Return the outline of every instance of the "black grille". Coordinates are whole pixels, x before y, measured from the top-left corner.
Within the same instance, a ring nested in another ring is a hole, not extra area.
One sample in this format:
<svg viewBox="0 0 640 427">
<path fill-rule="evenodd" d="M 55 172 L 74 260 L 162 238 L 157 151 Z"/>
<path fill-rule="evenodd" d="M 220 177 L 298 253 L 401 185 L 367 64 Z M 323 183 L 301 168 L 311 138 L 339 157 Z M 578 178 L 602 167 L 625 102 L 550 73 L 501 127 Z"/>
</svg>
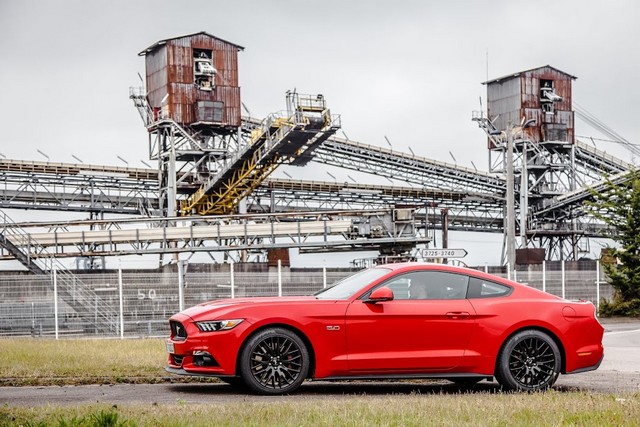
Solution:
<svg viewBox="0 0 640 427">
<path fill-rule="evenodd" d="M 194 355 L 193 362 L 194 366 L 209 367 L 215 367 L 219 366 L 218 362 L 209 354 L 204 354 L 206 355 Z"/>
<path fill-rule="evenodd" d="M 187 338 L 187 334 L 186 330 L 182 324 L 176 321 L 170 321 L 171 334 L 173 339 L 176 340 L 184 340 Z"/>
<path fill-rule="evenodd" d="M 173 360 L 173 364 L 177 366 L 182 366 L 183 358 L 185 357 L 173 354 L 171 356 Z"/>
</svg>

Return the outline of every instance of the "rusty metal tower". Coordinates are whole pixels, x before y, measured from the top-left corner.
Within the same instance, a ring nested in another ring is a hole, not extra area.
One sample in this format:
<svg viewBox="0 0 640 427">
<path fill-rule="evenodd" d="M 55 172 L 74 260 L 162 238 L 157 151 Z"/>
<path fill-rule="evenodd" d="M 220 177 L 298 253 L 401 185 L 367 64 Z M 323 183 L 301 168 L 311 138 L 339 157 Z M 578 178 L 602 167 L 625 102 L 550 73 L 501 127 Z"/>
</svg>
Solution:
<svg viewBox="0 0 640 427">
<path fill-rule="evenodd" d="M 572 82 L 577 78 L 548 65 L 483 82 L 487 87 L 487 113 L 475 113 L 473 118 L 488 135 L 489 170 L 507 175 L 507 188 L 505 196 L 505 261 L 512 265 L 527 262 L 528 258 L 575 259 L 579 258 L 581 233 L 574 218 L 569 217 L 562 221 L 544 221 L 531 216 L 531 212 L 551 205 L 558 196 L 575 190 L 579 179 L 575 157 L 574 113 L 572 109 Z M 516 244 L 521 250 L 515 250 Z"/>
<path fill-rule="evenodd" d="M 149 158 L 158 162 L 160 190 L 159 201 L 160 216 L 176 216 L 179 211 L 179 199 L 186 197 L 198 189 L 201 183 L 217 170 L 218 164 L 241 147 L 241 109 L 237 54 L 243 47 L 223 40 L 204 32 L 158 41 L 138 54 L 145 57 L 146 78 L 144 88 L 130 88 L 130 97 L 139 111 L 149 134 Z"/>
</svg>

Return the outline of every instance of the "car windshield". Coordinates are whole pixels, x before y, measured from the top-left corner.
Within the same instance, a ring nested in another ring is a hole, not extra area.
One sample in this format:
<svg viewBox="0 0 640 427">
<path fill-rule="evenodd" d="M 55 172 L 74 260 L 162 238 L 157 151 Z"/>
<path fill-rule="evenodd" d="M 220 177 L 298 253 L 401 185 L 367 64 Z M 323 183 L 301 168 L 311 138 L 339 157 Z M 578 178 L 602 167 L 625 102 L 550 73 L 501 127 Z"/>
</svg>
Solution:
<svg viewBox="0 0 640 427">
<path fill-rule="evenodd" d="M 316 298 L 321 299 L 347 299 L 364 287 L 375 280 L 380 278 L 385 275 L 391 270 L 384 268 L 370 268 L 359 272 L 337 282 L 332 286 L 326 289 L 321 290 L 315 294 Z"/>
</svg>

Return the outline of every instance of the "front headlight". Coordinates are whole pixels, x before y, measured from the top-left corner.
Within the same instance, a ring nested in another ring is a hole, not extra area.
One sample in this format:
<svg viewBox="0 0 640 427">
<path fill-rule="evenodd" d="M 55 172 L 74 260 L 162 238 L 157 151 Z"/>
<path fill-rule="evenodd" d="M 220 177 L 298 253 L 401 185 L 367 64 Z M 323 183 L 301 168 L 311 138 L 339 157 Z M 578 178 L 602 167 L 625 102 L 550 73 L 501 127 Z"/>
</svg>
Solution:
<svg viewBox="0 0 640 427">
<path fill-rule="evenodd" d="M 195 322 L 199 330 L 203 332 L 211 332 L 229 330 L 235 327 L 241 323 L 245 319 L 234 319 L 230 320 L 203 321 Z"/>
</svg>

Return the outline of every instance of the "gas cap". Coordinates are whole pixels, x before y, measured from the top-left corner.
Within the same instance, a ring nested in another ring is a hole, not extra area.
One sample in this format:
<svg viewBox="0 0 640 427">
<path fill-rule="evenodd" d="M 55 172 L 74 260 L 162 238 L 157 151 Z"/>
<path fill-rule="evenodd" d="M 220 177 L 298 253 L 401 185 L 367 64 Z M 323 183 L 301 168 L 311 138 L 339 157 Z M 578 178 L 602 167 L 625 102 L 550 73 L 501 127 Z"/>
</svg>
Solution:
<svg viewBox="0 0 640 427">
<path fill-rule="evenodd" d="M 562 310 L 563 317 L 567 320 L 570 321 L 574 320 L 576 316 L 576 310 L 569 306 L 565 306 Z"/>
</svg>

